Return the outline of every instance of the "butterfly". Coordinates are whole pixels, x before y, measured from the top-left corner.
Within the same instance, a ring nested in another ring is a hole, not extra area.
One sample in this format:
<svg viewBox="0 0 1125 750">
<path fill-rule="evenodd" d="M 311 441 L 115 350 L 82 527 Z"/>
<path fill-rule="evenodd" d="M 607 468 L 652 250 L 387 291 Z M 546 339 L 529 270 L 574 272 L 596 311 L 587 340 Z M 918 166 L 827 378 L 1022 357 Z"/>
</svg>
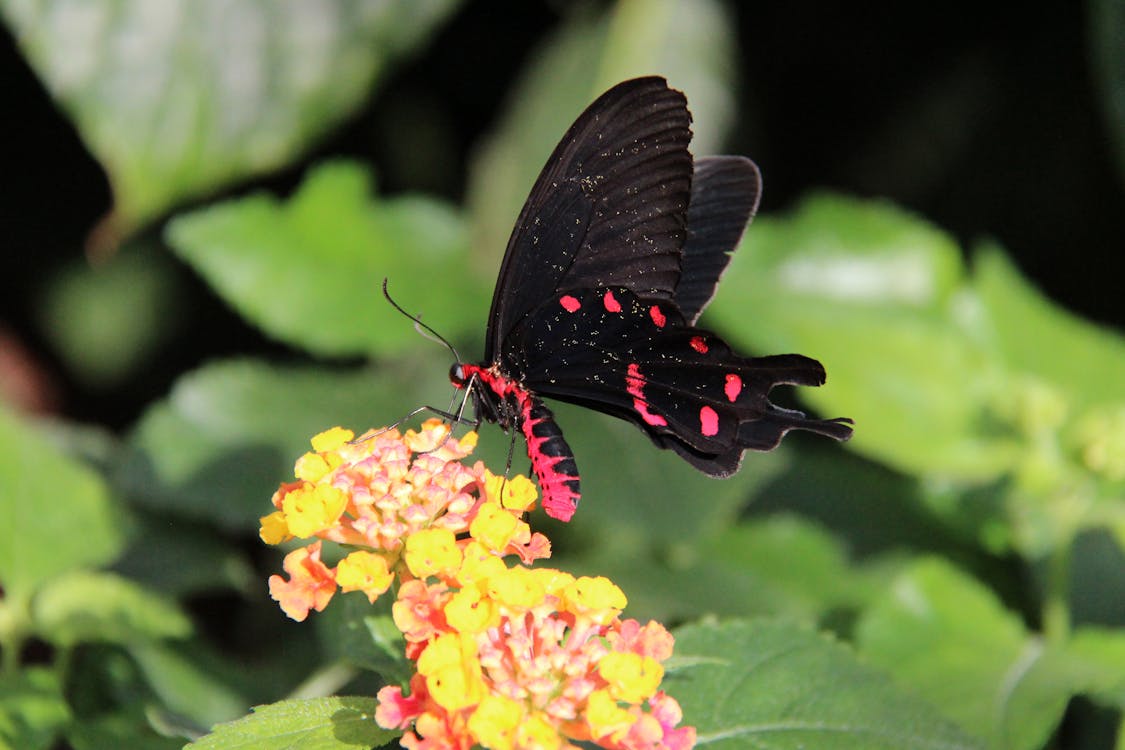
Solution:
<svg viewBox="0 0 1125 750">
<path fill-rule="evenodd" d="M 738 470 L 744 450 L 773 450 L 788 430 L 806 430 L 845 441 L 852 433 L 849 419 L 818 420 L 772 404 L 767 395 L 776 384 L 820 386 L 826 373 L 818 361 L 796 354 L 747 358 L 736 355 L 716 334 L 695 327 L 758 204 L 761 183 L 757 166 L 745 156 L 719 156 L 694 159 L 689 151 L 691 117 L 684 95 L 658 76 L 622 81 L 595 100 L 565 133 L 534 184 L 508 242 L 489 313 L 484 358 L 480 363 L 456 362 L 449 371 L 452 383 L 470 394 L 477 418 L 523 434 L 548 516 L 565 521 L 572 517 L 580 497 L 580 478 L 574 456 L 543 397 L 573 403 L 632 422 L 660 448 L 673 450 L 706 475 L 725 477 Z"/>
</svg>

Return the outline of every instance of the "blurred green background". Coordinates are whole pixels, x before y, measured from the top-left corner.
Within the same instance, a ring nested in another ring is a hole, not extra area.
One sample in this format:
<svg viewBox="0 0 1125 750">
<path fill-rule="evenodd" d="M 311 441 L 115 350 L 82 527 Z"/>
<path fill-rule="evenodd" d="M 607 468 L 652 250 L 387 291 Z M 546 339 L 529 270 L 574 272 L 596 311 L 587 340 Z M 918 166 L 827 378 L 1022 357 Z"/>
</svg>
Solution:
<svg viewBox="0 0 1125 750">
<path fill-rule="evenodd" d="M 557 562 L 577 572 L 612 576 L 630 595 L 630 616 L 682 623 L 705 617 L 769 617 L 831 631 L 920 705 L 918 737 L 942 720 L 957 725 L 966 746 L 1125 748 L 1119 729 L 1125 695 L 1125 275 L 1125 1 L 828 5 L 653 0 L 473 3 L 452 0 L 87 2 L 0 0 L 0 70 L 7 95 L 0 307 L 0 515 L 1 650 L 0 737 L 14 747 L 175 746 L 257 703 L 336 690 L 368 696 L 395 671 L 374 632 L 358 636 L 346 614 L 323 614 L 302 627 L 284 620 L 264 588 L 281 557 L 256 540 L 257 520 L 312 434 L 338 423 L 360 430 L 394 421 L 421 404 L 448 404 L 448 352 L 418 336 L 378 293 L 385 276 L 396 299 L 476 358 L 503 245 L 530 185 L 562 131 L 597 94 L 626 77 L 658 73 L 687 93 L 694 120 L 693 152 L 752 156 L 764 174 L 763 205 L 703 321 L 747 354 L 799 351 L 826 364 L 827 386 L 780 400 L 858 423 L 847 447 L 795 434 L 776 453 L 748 455 L 736 479 L 707 480 L 624 423 L 563 406 L 556 411 L 583 473 L 584 503 L 570 526 L 535 519 L 554 539 Z M 503 466 L 509 439 L 485 426 L 480 451 L 495 471 Z M 815 738 L 819 747 L 884 747 L 842 734 Z M 789 747 L 756 735 L 732 746 Z M 856 686 L 857 702 L 884 700 Z"/>
</svg>

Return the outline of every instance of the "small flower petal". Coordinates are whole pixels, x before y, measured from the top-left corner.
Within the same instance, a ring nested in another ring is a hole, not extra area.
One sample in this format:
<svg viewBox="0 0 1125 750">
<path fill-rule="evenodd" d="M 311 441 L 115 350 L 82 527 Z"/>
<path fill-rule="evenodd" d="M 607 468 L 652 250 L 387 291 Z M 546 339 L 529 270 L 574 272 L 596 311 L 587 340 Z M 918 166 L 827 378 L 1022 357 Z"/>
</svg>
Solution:
<svg viewBox="0 0 1125 750">
<path fill-rule="evenodd" d="M 460 566 L 463 558 L 462 553 L 456 542 L 456 537 L 452 531 L 438 528 L 421 530 L 410 535 L 406 540 L 405 561 L 408 568 L 413 575 L 422 578 L 433 576 L 454 574 Z"/>
<path fill-rule="evenodd" d="M 516 732 L 524 717 L 525 709 L 522 703 L 500 695 L 488 695 L 480 703 L 469 719 L 468 728 L 477 743 L 492 750 L 513 750 Z"/>
<path fill-rule="evenodd" d="M 384 557 L 367 551 L 360 550 L 351 553 L 338 564 L 336 570 L 336 581 L 342 591 L 347 592 L 359 590 L 364 592 L 372 603 L 389 589 L 394 580 Z"/>
<path fill-rule="evenodd" d="M 260 518 L 260 528 L 259 537 L 267 544 L 276 545 L 294 537 L 289 531 L 285 514 L 280 511 L 276 511 L 268 515 Z"/>
<path fill-rule="evenodd" d="M 323 611 L 336 591 L 336 584 L 331 570 L 320 561 L 320 541 L 305 547 L 299 548 L 286 555 L 283 566 L 291 578 L 287 581 L 279 575 L 270 576 L 269 585 L 271 597 L 280 603 L 282 610 L 290 617 L 299 622 L 306 619 L 310 610 Z"/>
</svg>

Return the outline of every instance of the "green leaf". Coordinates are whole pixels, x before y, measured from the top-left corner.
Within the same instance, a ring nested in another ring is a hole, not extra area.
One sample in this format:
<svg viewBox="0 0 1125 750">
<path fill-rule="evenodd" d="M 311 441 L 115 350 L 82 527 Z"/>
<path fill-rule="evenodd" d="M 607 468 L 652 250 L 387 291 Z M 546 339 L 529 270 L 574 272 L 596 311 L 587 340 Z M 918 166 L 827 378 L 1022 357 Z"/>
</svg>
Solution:
<svg viewBox="0 0 1125 750">
<path fill-rule="evenodd" d="M 732 75 L 737 68 L 735 61 L 734 20 L 724 6 L 712 0 L 698 0 L 687 5 L 669 0 L 625 0 L 601 17 L 575 11 L 535 53 L 531 64 L 513 89 L 508 109 L 495 131 L 481 149 L 470 173 L 469 202 L 473 223 L 473 246 L 483 268 L 495 268 L 517 215 L 539 171 L 568 126 L 591 101 L 611 86 L 630 77 L 657 74 L 667 77 L 671 85 L 686 92 L 693 115 L 693 152 L 700 154 L 714 153 L 731 120 L 734 108 Z"/>
<path fill-rule="evenodd" d="M 389 684 L 406 684 L 414 671 L 414 664 L 405 658 L 405 641 L 389 614 L 390 596 L 379 599 L 373 606 L 361 592 L 337 596 L 332 605 L 316 619 L 318 637 L 328 657 L 343 660 L 377 673 Z"/>
<path fill-rule="evenodd" d="M 386 744 L 397 738 L 401 732 L 381 729 L 374 721 L 375 699 L 363 697 L 334 697 L 316 699 L 284 701 L 256 708 L 252 714 L 236 721 L 216 726 L 210 734 L 186 746 L 195 750 L 250 750 L 289 750 L 299 746 L 303 750 L 334 750 L 353 747 L 369 748 Z"/>
<path fill-rule="evenodd" d="M 774 517 L 730 526 L 712 535 L 643 547 L 604 542 L 594 545 L 597 552 L 574 559 L 563 558 L 562 567 L 576 573 L 608 576 L 628 594 L 628 615 L 641 620 L 682 621 L 703 616 L 743 616 L 780 615 L 800 621 L 815 622 L 837 609 L 853 609 L 873 597 L 880 578 L 864 568 L 850 567 L 838 542 L 820 529 L 795 517 Z"/>
<path fill-rule="evenodd" d="M 17 748 L 21 750 L 45 750 L 54 746 L 58 734 L 72 718 L 55 673 L 47 669 L 32 667 L 21 672 L 0 675 L 0 747 Z"/>
<path fill-rule="evenodd" d="M 765 599 L 773 603 L 776 613 L 800 619 L 815 619 L 836 608 L 854 608 L 873 597 L 876 583 L 859 569 L 851 566 L 840 542 L 814 524 L 795 516 L 776 516 L 730 527 L 705 545 L 716 561 L 731 567 L 757 582 Z"/>
<path fill-rule="evenodd" d="M 847 648 L 817 633 L 784 623 L 767 621 L 734 621 L 719 625 L 694 625 L 677 630 L 674 663 L 662 686 L 682 704 L 685 724 L 698 728 L 698 747 L 776 750 L 814 747 L 823 749 L 892 750 L 975 748 L 980 746 L 926 704 L 897 690 L 886 676 L 861 664 Z"/>
<path fill-rule="evenodd" d="M 1032 750 L 1043 746 L 1060 720 L 1071 696 L 1080 689 L 1076 663 L 1061 650 L 1027 632 L 1017 616 L 1005 610 L 992 593 L 942 560 L 922 561 L 901 574 L 884 597 L 865 614 L 857 628 L 857 642 L 863 654 L 892 672 L 904 684 L 918 691 L 969 730 L 988 739 L 990 747 Z"/>
<path fill-rule="evenodd" d="M 1019 447 L 1012 436 L 985 419 L 987 408 L 1005 383 L 992 352 L 964 330 L 972 324 L 972 305 L 963 292 L 960 252 L 952 239 L 926 223 L 887 204 L 819 194 L 804 201 L 794 213 L 783 218 L 758 217 L 747 233 L 708 315 L 739 347 L 761 355 L 796 351 L 822 361 L 828 373 L 827 385 L 819 389 L 801 388 L 798 395 L 829 416 L 851 416 L 858 424 L 852 445 L 861 452 L 909 473 L 936 473 L 969 480 L 991 479 L 1011 466 Z"/>
<path fill-rule="evenodd" d="M 33 614 L 39 635 L 50 642 L 63 647 L 72 647 L 79 643 L 97 641 L 122 644 L 166 638 L 183 638 L 190 634 L 191 626 L 187 618 L 175 605 L 123 578 L 112 574 L 80 571 L 55 579 L 39 592 L 33 601 Z"/>
<path fill-rule="evenodd" d="M 1094 700 L 1125 711 L 1125 630 L 1090 626 L 1078 629 L 1066 646 L 1066 654 L 1072 661 L 1079 678 L 1081 692 L 1091 695 Z"/>
<path fill-rule="evenodd" d="M 207 671 L 200 660 L 163 644 L 143 642 L 130 644 L 129 651 L 143 672 L 146 682 L 160 698 L 163 705 L 180 716 L 187 717 L 201 726 L 209 726 L 217 722 L 234 719 L 245 712 L 248 701 L 225 681 Z"/>
<path fill-rule="evenodd" d="M 346 425 L 359 432 L 391 422 L 422 402 L 416 395 L 424 391 L 427 383 L 445 373 L 417 372 L 406 361 L 395 371 L 354 370 L 341 372 L 317 367 L 280 367 L 248 359 L 211 364 L 180 379 L 168 399 L 148 409 L 130 438 L 131 453 L 120 468 L 119 481 L 140 502 L 155 509 L 188 515 L 235 528 L 257 528 L 257 519 L 272 510 L 269 499 L 280 483 L 291 480 L 295 460 L 309 449 L 309 438 L 334 425 Z"/>
<path fill-rule="evenodd" d="M 85 466 L 60 453 L 39 434 L 36 428 L 19 420 L 0 407 L 0 518 L 6 519 L 0 525 L 0 581 L 9 602 L 24 600 L 47 581 L 70 570 L 108 563 L 119 554 L 124 541 L 123 519 L 100 477 Z"/>
<path fill-rule="evenodd" d="M 1113 331 L 1083 320 L 1056 305 L 1031 286 L 997 245 L 989 244 L 977 249 L 975 256 L 974 288 L 984 306 L 992 334 L 989 344 L 1012 369 L 1033 374 L 1064 390 L 1075 405 L 1081 407 L 1125 402 L 1125 338 Z"/>
<path fill-rule="evenodd" d="M 322 0 L 285 8 L 262 0 L 231 5 L 223 2 L 92 2 L 74 6 L 63 2 L 31 3 L 5 0 L 0 9 L 31 65 L 74 122 L 87 145 L 106 168 L 115 197 L 116 228 L 126 233 L 188 198 L 208 193 L 228 183 L 284 166 L 352 112 L 369 96 L 374 83 L 393 61 L 420 45 L 456 5 L 455 0 Z"/>
<path fill-rule="evenodd" d="M 168 227 L 167 240 L 182 258 L 194 266 L 229 304 L 271 336 L 320 355 L 332 356 L 395 352 L 420 340 L 412 325 L 383 299 L 379 289 L 384 278 L 398 301 L 414 310 L 424 305 L 426 317 L 454 333 L 472 320 L 460 315 L 460 300 L 470 295 L 463 267 L 467 242 L 461 220 L 451 207 L 434 200 L 412 196 L 375 200 L 367 173 L 359 165 L 337 162 L 323 165 L 310 172 L 296 193 L 286 203 L 261 193 L 213 206 L 176 218 Z"/>
<path fill-rule="evenodd" d="M 70 371 L 87 386 L 105 387 L 117 384 L 151 361 L 158 346 L 175 335 L 186 317 L 171 273 L 174 261 L 147 243 L 134 243 L 103 263 L 92 265 L 86 260 L 76 260 L 50 279 L 41 294 L 40 323 L 43 334 L 66 363 Z M 147 312 L 138 316 L 138 310 Z"/>
<path fill-rule="evenodd" d="M 85 719 L 81 722 L 72 723 L 66 730 L 66 740 L 74 750 L 103 750 L 107 748 L 128 748 L 128 750 L 178 750 L 183 747 L 183 738 L 160 736 L 146 723 L 142 723 L 132 716 L 112 715 L 99 715 L 97 719 Z"/>
<path fill-rule="evenodd" d="M 221 589 L 233 589 L 243 592 L 262 586 L 243 550 L 233 539 L 216 534 L 213 526 L 201 524 L 191 524 L 179 518 L 173 525 L 165 514 L 141 514 L 136 524 L 133 543 L 114 566 L 114 570 L 141 584 L 159 590 L 167 595 L 179 597 L 211 593 Z"/>
</svg>

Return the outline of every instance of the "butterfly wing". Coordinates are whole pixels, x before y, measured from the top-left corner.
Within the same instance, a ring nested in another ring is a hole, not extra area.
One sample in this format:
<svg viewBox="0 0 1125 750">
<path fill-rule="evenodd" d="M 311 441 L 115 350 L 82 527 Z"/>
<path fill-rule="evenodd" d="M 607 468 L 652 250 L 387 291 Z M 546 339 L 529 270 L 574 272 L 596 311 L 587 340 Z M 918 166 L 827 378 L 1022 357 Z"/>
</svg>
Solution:
<svg viewBox="0 0 1125 750">
<path fill-rule="evenodd" d="M 808 430 L 843 440 L 851 435 L 851 427 L 843 421 L 811 419 L 800 412 L 781 408 L 768 401 L 769 390 L 778 385 L 822 385 L 825 375 L 820 363 L 797 354 L 745 359 L 734 354 L 717 335 L 690 326 L 674 305 L 641 298 L 623 287 L 595 289 L 552 297 L 527 317 L 504 351 L 504 359 L 513 365 L 513 374 L 535 393 L 574 403 L 631 421 L 643 429 L 658 446 L 676 451 L 697 468 L 713 476 L 726 476 L 737 470 L 744 450 L 771 450 L 790 429 Z"/>
<path fill-rule="evenodd" d="M 739 156 L 714 156 L 697 159 L 694 164 L 686 240 L 683 246 L 681 276 L 675 291 L 674 300 L 688 323 L 693 324 L 714 295 L 718 282 L 742 236 L 743 232 L 757 210 L 761 189 L 760 173 L 752 160 Z"/>
<path fill-rule="evenodd" d="M 504 256 L 489 317 L 485 361 L 494 362 L 505 340 L 525 316 L 560 291 L 620 285 L 653 299 L 671 300 L 680 279 L 681 252 L 686 238 L 687 209 L 691 194 L 692 160 L 689 150 L 691 120 L 683 94 L 668 87 L 663 78 L 649 77 L 626 81 L 612 88 L 590 105 L 567 131 L 537 179 L 515 225 Z"/>
</svg>

